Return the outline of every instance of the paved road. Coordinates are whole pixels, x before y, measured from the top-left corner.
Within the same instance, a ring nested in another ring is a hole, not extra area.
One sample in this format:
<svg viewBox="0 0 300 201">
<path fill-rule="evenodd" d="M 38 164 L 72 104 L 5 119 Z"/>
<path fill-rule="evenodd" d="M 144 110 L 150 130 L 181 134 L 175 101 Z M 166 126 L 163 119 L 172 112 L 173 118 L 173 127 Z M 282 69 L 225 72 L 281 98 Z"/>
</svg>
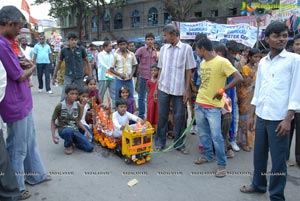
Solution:
<svg viewBox="0 0 300 201">
<path fill-rule="evenodd" d="M 166 153 L 153 155 L 150 162 L 141 166 L 133 165 L 126 165 L 122 159 L 115 155 L 111 154 L 107 157 L 102 156 L 102 148 L 96 144 L 94 153 L 87 153 L 77 150 L 71 155 L 65 155 L 62 140 L 59 145 L 53 144 L 51 139 L 50 122 L 51 115 L 54 108 L 60 98 L 61 87 L 52 87 L 54 94 L 38 93 L 36 79 L 34 76 L 35 86 L 32 90 L 34 101 L 34 113 L 37 135 L 37 139 L 42 157 L 48 172 L 52 175 L 52 181 L 32 187 L 28 186 L 33 195 L 29 200 L 34 201 L 94 201 L 98 200 L 107 201 L 126 201 L 128 200 L 135 201 L 139 200 L 148 201 L 168 200 L 179 201 L 187 200 L 192 201 L 200 200 L 207 201 L 236 201 L 240 200 L 249 201 L 261 201 L 268 200 L 267 194 L 259 195 L 246 195 L 239 192 L 239 187 L 243 184 L 248 184 L 251 180 L 249 173 L 253 170 L 252 161 L 252 153 L 247 153 L 242 151 L 236 154 L 235 158 L 228 160 L 228 171 L 232 174 L 222 178 L 216 178 L 209 173 L 216 170 L 216 163 L 211 163 L 198 166 L 193 164 L 193 160 L 199 156 L 197 148 L 198 136 L 188 135 L 187 140 L 187 146 L 190 151 L 190 155 L 183 155 L 177 151 L 173 151 Z M 299 200 L 300 194 L 300 169 L 296 167 L 288 168 L 288 179 L 286 189 L 286 200 L 292 201 Z M 126 184 L 132 179 L 137 179 L 138 183 L 134 187 L 130 187 Z M 294 153 L 291 158 L 294 160 Z"/>
</svg>

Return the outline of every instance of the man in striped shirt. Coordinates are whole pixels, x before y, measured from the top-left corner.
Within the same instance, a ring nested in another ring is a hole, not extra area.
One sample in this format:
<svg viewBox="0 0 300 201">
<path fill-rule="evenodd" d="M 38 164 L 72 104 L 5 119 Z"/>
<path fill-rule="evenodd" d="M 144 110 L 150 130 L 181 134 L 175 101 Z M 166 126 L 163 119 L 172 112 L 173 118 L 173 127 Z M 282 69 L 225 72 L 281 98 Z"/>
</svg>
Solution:
<svg viewBox="0 0 300 201">
<path fill-rule="evenodd" d="M 185 129 L 186 125 L 186 120 L 185 116 L 186 112 L 186 106 L 187 102 L 190 97 L 190 83 L 192 71 L 196 66 L 191 47 L 187 44 L 182 43 L 179 39 L 179 32 L 173 24 L 168 24 L 163 29 L 163 36 L 166 44 L 161 48 L 158 66 L 160 68 L 159 72 L 158 89 L 154 95 L 158 102 L 159 117 L 157 133 L 155 139 L 155 145 L 157 150 L 160 150 L 164 148 L 166 144 L 166 135 L 168 127 L 168 119 L 170 104 L 170 100 L 172 100 L 174 121 L 174 128 L 173 132 L 175 136 L 174 141 L 177 141 L 174 146 L 176 150 L 180 151 L 184 154 L 188 153 L 183 144 L 183 138 L 178 140 Z"/>
<path fill-rule="evenodd" d="M 120 92 L 119 91 L 122 86 L 126 86 L 129 88 L 130 92 L 130 98 L 133 98 L 134 91 L 133 82 L 132 78 L 136 68 L 137 63 L 135 55 L 130 51 L 127 48 L 127 41 L 125 38 L 121 37 L 117 42 L 119 48 L 114 52 L 114 61 L 112 66 L 109 70 L 116 76 L 115 83 L 115 89 L 116 101 L 119 97 L 116 95 Z"/>
</svg>

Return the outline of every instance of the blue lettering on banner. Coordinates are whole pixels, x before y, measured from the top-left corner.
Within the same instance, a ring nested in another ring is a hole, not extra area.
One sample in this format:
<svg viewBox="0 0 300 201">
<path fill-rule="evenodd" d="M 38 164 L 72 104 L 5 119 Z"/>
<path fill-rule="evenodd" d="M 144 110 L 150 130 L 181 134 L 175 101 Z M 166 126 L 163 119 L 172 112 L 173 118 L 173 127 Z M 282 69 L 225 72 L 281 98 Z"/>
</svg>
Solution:
<svg viewBox="0 0 300 201">
<path fill-rule="evenodd" d="M 238 24 L 234 25 L 220 24 L 208 22 L 202 22 L 188 23 L 180 22 L 180 38 L 183 39 L 194 39 L 196 34 L 201 33 L 206 33 L 210 39 L 220 40 L 223 39 L 235 40 L 247 46 L 253 47 L 254 46 L 256 42 L 257 32 L 257 28 L 249 25 L 250 24 Z"/>
</svg>

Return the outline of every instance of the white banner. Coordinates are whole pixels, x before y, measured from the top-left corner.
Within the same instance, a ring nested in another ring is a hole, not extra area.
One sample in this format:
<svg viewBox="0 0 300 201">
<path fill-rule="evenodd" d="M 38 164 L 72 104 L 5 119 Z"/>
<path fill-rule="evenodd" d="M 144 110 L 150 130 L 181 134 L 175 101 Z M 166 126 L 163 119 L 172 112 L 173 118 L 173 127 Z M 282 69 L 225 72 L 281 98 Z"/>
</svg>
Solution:
<svg viewBox="0 0 300 201">
<path fill-rule="evenodd" d="M 221 39 L 229 40 L 233 40 L 237 42 L 241 43 L 247 46 L 252 47 L 255 45 L 257 38 L 257 28 L 248 24 L 222 24 L 212 23 L 207 21 L 204 21 L 200 22 L 180 22 L 180 39 L 192 39 L 194 40 L 196 35 L 199 33 L 203 33 L 207 34 L 208 38 L 212 40 L 223 40 Z"/>
</svg>

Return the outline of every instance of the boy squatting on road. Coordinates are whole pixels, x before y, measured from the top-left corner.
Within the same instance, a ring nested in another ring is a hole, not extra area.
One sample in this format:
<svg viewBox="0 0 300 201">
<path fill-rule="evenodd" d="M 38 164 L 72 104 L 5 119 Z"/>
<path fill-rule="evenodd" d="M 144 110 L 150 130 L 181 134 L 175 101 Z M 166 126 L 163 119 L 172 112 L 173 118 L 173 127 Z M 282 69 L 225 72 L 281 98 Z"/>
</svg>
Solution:
<svg viewBox="0 0 300 201">
<path fill-rule="evenodd" d="M 51 129 L 53 142 L 58 145 L 58 138 L 55 133 L 56 126 L 55 121 L 57 118 L 58 122 L 57 128 L 59 136 L 65 140 L 64 143 L 65 150 L 63 151 L 68 155 L 73 153 L 73 142 L 77 148 L 89 152 L 93 152 L 93 146 L 91 142 L 90 142 L 88 138 L 91 134 L 84 126 L 81 121 L 82 111 L 81 113 L 81 108 L 80 104 L 76 101 L 78 97 L 78 88 L 74 85 L 67 85 L 65 89 L 65 98 L 62 102 L 58 103 L 54 110 L 51 121 Z M 78 127 L 80 127 L 87 135 L 87 137 L 80 133 Z"/>
</svg>

